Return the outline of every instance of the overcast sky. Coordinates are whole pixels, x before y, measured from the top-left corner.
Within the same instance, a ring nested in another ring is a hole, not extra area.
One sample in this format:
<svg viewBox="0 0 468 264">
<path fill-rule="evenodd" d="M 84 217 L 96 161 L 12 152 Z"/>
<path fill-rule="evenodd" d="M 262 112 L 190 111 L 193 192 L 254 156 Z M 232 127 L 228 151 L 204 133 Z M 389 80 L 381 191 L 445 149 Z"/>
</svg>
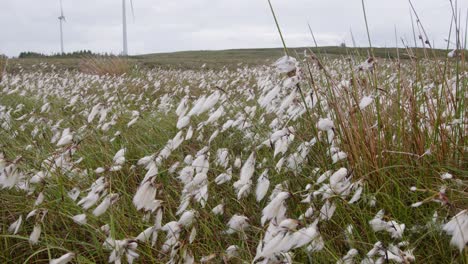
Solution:
<svg viewBox="0 0 468 264">
<path fill-rule="evenodd" d="M 128 45 L 130 54 L 139 54 L 187 50 L 200 50 L 265 47 L 279 47 L 281 44 L 266 0 L 134 0 L 134 20 L 128 5 Z M 288 46 L 311 46 L 313 42 L 306 24 L 310 23 L 319 45 L 338 45 L 344 41 L 348 46 L 352 46 L 350 28 L 358 46 L 368 46 L 367 38 L 361 4 L 361 0 L 272 0 Z M 59 0 L 0 0 L 0 52 L 15 57 L 22 51 L 32 51 L 46 53 L 60 52 L 59 21 L 60 9 Z M 88 49 L 97 52 L 111 52 L 119 55 L 122 49 L 122 21 L 121 0 L 62 0 L 66 21 L 64 25 L 65 51 Z M 413 44 L 408 0 L 366 0 L 366 6 L 372 42 L 375 46 L 395 46 L 395 26 L 399 38 L 403 38 Z M 412 0 L 431 41 L 439 48 L 445 48 L 445 40 L 448 36 L 452 13 L 449 0 Z M 459 0 L 458 6 L 462 11 L 462 24 L 464 28 L 468 0 Z"/>
</svg>

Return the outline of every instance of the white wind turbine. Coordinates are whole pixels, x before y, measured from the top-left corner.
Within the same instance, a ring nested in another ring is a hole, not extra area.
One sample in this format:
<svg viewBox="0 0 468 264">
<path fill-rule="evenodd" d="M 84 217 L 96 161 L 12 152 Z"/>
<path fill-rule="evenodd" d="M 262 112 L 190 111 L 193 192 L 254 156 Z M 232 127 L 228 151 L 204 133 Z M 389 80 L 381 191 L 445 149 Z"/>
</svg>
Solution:
<svg viewBox="0 0 468 264">
<path fill-rule="evenodd" d="M 67 22 L 66 21 L 63 10 L 62 1 L 63 0 L 60 0 L 60 10 L 61 12 L 59 17 L 58 17 L 60 25 L 60 36 L 61 50 L 61 54 L 64 54 L 64 50 L 63 33 L 63 22 Z"/>
<path fill-rule="evenodd" d="M 128 0 L 122 0 L 122 10 L 123 36 L 123 50 L 122 55 L 127 57 L 128 53 L 127 34 L 127 29 L 126 10 L 126 1 Z M 133 2 L 134 1 L 130 0 L 132 15 L 134 19 L 133 3 Z"/>
</svg>

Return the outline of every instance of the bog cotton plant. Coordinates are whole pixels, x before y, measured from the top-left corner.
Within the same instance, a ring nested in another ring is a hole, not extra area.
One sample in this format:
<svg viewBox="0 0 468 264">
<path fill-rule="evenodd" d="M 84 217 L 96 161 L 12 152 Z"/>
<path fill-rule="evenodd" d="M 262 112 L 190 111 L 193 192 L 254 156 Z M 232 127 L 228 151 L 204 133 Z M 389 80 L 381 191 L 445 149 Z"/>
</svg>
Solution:
<svg viewBox="0 0 468 264">
<path fill-rule="evenodd" d="M 128 263 L 134 263 L 132 262 L 140 256 L 135 250 L 137 249 L 138 245 L 136 241 L 128 239 L 120 240 L 116 240 L 109 237 L 103 244 L 103 247 L 108 250 L 112 250 L 108 260 L 109 263 L 122 263 L 122 257 L 126 257 Z"/>
<path fill-rule="evenodd" d="M 294 58 L 290 56 L 286 55 L 278 59 L 274 64 L 274 65 L 279 73 L 289 73 L 295 71 L 298 64 L 297 60 Z"/>
<path fill-rule="evenodd" d="M 23 219 L 21 215 L 19 218 L 8 227 L 8 231 L 14 235 L 16 235 L 18 232 L 21 226 Z"/>
<path fill-rule="evenodd" d="M 270 261 L 275 259 L 278 255 L 286 253 L 295 248 L 299 248 L 304 246 L 308 244 L 315 239 L 318 235 L 315 224 L 308 227 L 302 228 L 298 230 L 296 229 L 298 224 L 296 220 L 290 219 L 284 219 L 278 226 L 277 230 L 274 234 L 264 239 L 257 249 L 257 254 L 254 260 L 263 260 L 263 263 L 269 263 Z"/>
<path fill-rule="evenodd" d="M 309 52 L 307 57 L 286 55 L 268 67 L 240 67 L 235 70 L 140 70 L 136 75 L 102 76 L 39 67 L 32 73 L 8 74 L 0 85 L 0 195 L 4 201 L 0 218 L 5 225 L 1 230 L 5 243 L 0 243 L 0 259 L 12 259 L 11 247 L 18 248 L 17 261 L 50 259 L 52 263 L 78 261 L 102 263 L 128 261 L 181 263 L 235 261 L 265 263 L 320 262 L 357 263 L 384 263 L 388 260 L 399 263 L 460 260 L 457 250 L 466 250 L 465 213 L 460 202 L 463 197 L 461 136 L 466 122 L 460 97 L 464 75 L 457 76 L 453 68 L 443 69 L 446 77 L 437 75 L 436 63 L 419 59 L 417 64 L 401 61 L 396 69 L 394 61 L 380 60 L 378 67 L 371 61 L 322 58 Z M 435 210 L 441 215 L 450 214 L 446 221 L 440 217 L 426 225 Z M 342 238 L 337 232 L 348 229 L 348 225 L 356 227 Z M 31 246 L 18 242 L 17 237 L 29 238 Z M 38 251 L 46 242 L 49 249 L 45 255 Z M 421 201 L 419 193 L 430 193 L 427 199 Z M 440 190 L 441 181 L 446 186 L 444 191 Z M 427 257 L 428 248 L 435 253 Z"/>
<path fill-rule="evenodd" d="M 231 234 L 238 232 L 242 232 L 248 227 L 249 227 L 248 219 L 246 216 L 242 215 L 237 215 L 232 216 L 228 223 L 227 222 L 228 228 L 224 233 Z"/>
<path fill-rule="evenodd" d="M 390 234 L 392 238 L 401 239 L 403 235 L 403 233 L 405 229 L 405 224 L 400 224 L 393 220 L 391 221 L 386 221 L 382 220 L 382 219 L 384 215 L 384 210 L 380 210 L 373 219 L 369 221 L 369 223 L 374 231 L 377 232 L 382 231 L 386 231 Z"/>
<path fill-rule="evenodd" d="M 51 260 L 49 264 L 66 264 L 73 260 L 75 258 L 75 254 L 70 252 L 71 253 L 67 253 L 58 258 L 54 259 Z"/>
<path fill-rule="evenodd" d="M 468 241 L 468 210 L 463 210 L 456 215 L 447 223 L 443 225 L 443 230 L 448 234 L 452 236 L 450 243 L 461 251 L 465 248 Z"/>
<path fill-rule="evenodd" d="M 256 153 L 252 152 L 242 167 L 240 173 L 240 177 L 238 181 L 234 182 L 233 187 L 236 189 L 237 193 L 237 198 L 240 199 L 248 195 L 250 192 L 252 185 L 252 181 L 251 179 L 255 171 L 256 157 Z"/>
</svg>

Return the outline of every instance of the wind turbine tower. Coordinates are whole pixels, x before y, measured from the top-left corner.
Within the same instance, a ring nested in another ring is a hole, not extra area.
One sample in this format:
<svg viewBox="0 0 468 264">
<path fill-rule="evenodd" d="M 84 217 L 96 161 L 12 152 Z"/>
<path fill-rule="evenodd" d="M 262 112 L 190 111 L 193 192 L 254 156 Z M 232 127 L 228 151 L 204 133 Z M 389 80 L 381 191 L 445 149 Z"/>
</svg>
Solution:
<svg viewBox="0 0 468 264">
<path fill-rule="evenodd" d="M 60 0 L 60 7 L 61 15 L 58 17 L 60 25 L 60 36 L 61 52 L 62 56 L 64 53 L 64 49 L 63 32 L 63 22 L 65 22 L 66 21 L 63 10 L 62 1 L 63 0 Z"/>
<path fill-rule="evenodd" d="M 122 55 L 124 56 L 128 56 L 128 51 L 127 32 L 127 27 L 126 8 L 126 1 L 128 0 L 122 0 L 122 20 L 123 28 L 123 50 Z M 133 6 L 133 2 L 134 1 L 130 0 L 131 8 L 133 16 L 134 18 Z"/>
</svg>

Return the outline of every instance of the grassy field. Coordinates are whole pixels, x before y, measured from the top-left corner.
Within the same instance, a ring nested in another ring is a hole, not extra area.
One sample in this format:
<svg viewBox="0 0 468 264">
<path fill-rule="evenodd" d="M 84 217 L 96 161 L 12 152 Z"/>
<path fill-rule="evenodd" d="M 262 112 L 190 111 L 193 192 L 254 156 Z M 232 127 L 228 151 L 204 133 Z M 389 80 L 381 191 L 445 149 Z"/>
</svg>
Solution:
<svg viewBox="0 0 468 264">
<path fill-rule="evenodd" d="M 160 66 L 175 65 L 179 68 L 197 68 L 204 64 L 211 68 L 221 68 L 227 66 L 232 68 L 241 65 L 247 65 L 254 66 L 272 63 L 278 58 L 282 56 L 284 52 L 282 48 L 276 48 L 272 49 L 243 49 L 231 50 L 209 51 L 191 51 L 171 53 L 155 54 L 151 54 L 133 57 L 145 65 L 152 66 L 156 65 Z M 292 55 L 296 53 L 302 54 L 305 50 L 309 50 L 315 53 L 334 58 L 339 57 L 359 55 L 366 57 L 368 54 L 368 48 L 362 48 L 323 47 L 315 48 L 307 47 L 291 48 Z M 376 48 L 374 51 L 375 56 L 381 58 L 397 58 L 397 51 L 393 48 Z M 400 49 L 402 59 L 410 58 L 404 49 Z M 416 55 L 422 57 L 424 52 L 422 49 L 413 49 Z M 435 50 L 436 56 L 446 56 L 446 52 L 442 50 Z"/>
<path fill-rule="evenodd" d="M 204 64 L 207 69 L 220 69 L 225 67 L 232 70 L 244 65 L 251 66 L 270 65 L 277 59 L 282 56 L 284 52 L 282 48 L 271 48 L 269 49 L 244 49 L 230 50 L 208 51 L 188 51 L 169 53 L 161 53 L 131 56 L 128 58 L 130 62 L 144 68 L 154 68 L 156 67 L 178 69 L 200 69 Z M 53 64 L 60 68 L 72 70 L 80 69 L 80 65 L 85 58 L 28 58 L 24 59 L 11 59 L 8 71 L 17 73 L 20 67 L 26 70 L 32 69 L 32 66 L 44 62 Z M 399 58 L 405 60 L 410 58 L 409 54 L 421 58 L 425 58 L 425 51 L 432 57 L 445 58 L 448 52 L 444 50 L 425 50 L 421 48 L 413 49 L 409 51 L 405 49 L 385 48 L 374 48 L 374 55 L 379 58 L 384 59 L 394 59 Z M 368 48 L 362 48 L 322 47 L 317 48 L 305 47 L 290 49 L 294 55 L 296 53 L 303 54 L 304 50 L 308 50 L 325 57 L 331 58 L 354 57 L 358 56 L 363 59 L 368 57 Z"/>
<path fill-rule="evenodd" d="M 182 52 L 103 60 L 42 60 L 10 60 L 10 68 L 0 84 L 0 263 L 46 263 L 59 257 L 78 263 L 134 262 L 145 263 L 468 263 L 466 247 L 468 223 L 466 124 L 467 64 L 464 58 L 447 58 L 445 51 L 429 52 L 424 57 L 419 50 L 416 57 L 397 60 L 392 50 L 376 49 L 377 60 L 367 60 L 367 50 L 329 47 L 304 57 L 303 49 L 289 50 L 292 56 L 272 65 L 283 54 L 281 49 Z"/>
</svg>

